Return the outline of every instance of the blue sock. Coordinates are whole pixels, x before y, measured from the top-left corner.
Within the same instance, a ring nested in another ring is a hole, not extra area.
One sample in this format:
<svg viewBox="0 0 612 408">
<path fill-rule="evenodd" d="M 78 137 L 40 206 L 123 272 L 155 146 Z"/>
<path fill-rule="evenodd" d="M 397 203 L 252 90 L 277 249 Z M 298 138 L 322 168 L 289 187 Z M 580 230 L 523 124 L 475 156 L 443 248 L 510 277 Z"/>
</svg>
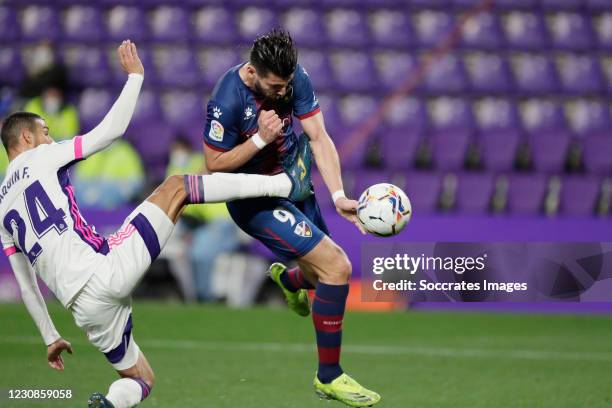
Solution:
<svg viewBox="0 0 612 408">
<path fill-rule="evenodd" d="M 280 274 L 280 279 L 282 283 L 285 288 L 292 292 L 296 292 L 300 289 L 315 289 L 309 281 L 305 279 L 303 272 L 298 268 L 292 268 L 294 269 L 289 269 Z"/>
<path fill-rule="evenodd" d="M 316 334 L 319 362 L 317 375 L 319 380 L 323 383 L 329 383 L 335 379 L 343 373 L 342 369 L 339 362 L 340 358 L 342 337 L 342 325 L 349 288 L 349 284 L 339 285 L 329 285 L 319 282 L 316 287 L 315 296 L 312 306 L 312 313 Z"/>
</svg>

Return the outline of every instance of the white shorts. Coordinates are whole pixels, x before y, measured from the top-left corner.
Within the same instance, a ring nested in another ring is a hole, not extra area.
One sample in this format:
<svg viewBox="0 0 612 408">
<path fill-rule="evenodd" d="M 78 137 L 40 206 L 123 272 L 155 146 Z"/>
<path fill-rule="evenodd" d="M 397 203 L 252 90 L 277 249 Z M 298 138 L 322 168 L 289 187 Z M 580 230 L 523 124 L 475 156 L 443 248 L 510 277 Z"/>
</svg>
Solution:
<svg viewBox="0 0 612 408">
<path fill-rule="evenodd" d="M 165 244 L 172 231 L 174 224 L 160 208 L 146 201 L 132 212 L 118 232 L 107 238 L 110 251 L 101 261 L 105 263 L 90 279 L 77 296 L 70 307 L 77 325 L 85 331 L 91 343 L 103 353 L 116 370 L 124 370 L 136 364 L 140 349 L 134 341 L 132 333 L 131 304 L 131 294 L 135 287 Z"/>
</svg>

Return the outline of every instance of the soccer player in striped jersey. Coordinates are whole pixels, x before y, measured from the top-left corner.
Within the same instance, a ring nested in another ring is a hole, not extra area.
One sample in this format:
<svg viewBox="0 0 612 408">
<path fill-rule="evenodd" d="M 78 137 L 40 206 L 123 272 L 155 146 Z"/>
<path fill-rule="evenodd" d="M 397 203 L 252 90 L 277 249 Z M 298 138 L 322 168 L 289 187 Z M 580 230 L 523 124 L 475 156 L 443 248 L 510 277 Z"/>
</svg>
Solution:
<svg viewBox="0 0 612 408">
<path fill-rule="evenodd" d="M 118 48 L 119 61 L 129 76 L 121 94 L 100 124 L 86 134 L 61 143 L 54 143 L 48 135 L 49 130 L 40 116 L 22 111 L 11 115 L 3 121 L 0 136 L 8 154 L 9 162 L 5 178 L 0 186 L 0 235 L 2 244 L 20 287 L 23 301 L 41 333 L 47 348 L 48 363 L 53 369 L 64 370 L 62 351 L 72 352 L 72 346 L 58 334 L 50 317 L 38 286 L 36 276 L 40 277 L 64 306 L 72 312 L 77 325 L 85 331 L 91 343 L 104 353 L 121 378 L 112 383 L 106 396 L 95 392 L 89 400 L 89 407 L 132 408 L 149 395 L 154 383 L 154 373 L 132 335 L 131 293 L 164 246 L 185 204 L 223 201 L 258 196 L 283 197 L 298 197 L 307 186 L 283 173 L 272 177 L 241 174 L 190 175 L 169 177 L 140 205 L 128 217 L 118 232 L 108 237 L 101 236 L 81 216 L 69 178 L 68 171 L 71 165 L 105 148 L 125 132 L 134 110 L 144 77 L 144 70 L 135 45 L 127 39 Z"/>
</svg>

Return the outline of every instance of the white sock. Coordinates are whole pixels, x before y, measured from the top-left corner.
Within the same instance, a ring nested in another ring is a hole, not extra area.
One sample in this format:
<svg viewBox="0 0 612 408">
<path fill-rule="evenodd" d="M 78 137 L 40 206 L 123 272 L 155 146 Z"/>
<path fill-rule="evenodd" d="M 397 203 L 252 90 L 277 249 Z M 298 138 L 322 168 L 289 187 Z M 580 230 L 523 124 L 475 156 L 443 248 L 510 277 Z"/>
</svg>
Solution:
<svg viewBox="0 0 612 408">
<path fill-rule="evenodd" d="M 288 176 L 284 173 L 272 176 L 268 176 L 251 174 L 215 173 L 210 175 L 203 175 L 204 199 L 206 203 L 225 202 L 240 199 L 259 197 L 288 197 L 291 190 L 292 184 Z"/>
<path fill-rule="evenodd" d="M 142 389 L 140 384 L 134 380 L 129 378 L 122 378 L 112 383 L 106 396 L 107 399 L 113 404 L 115 408 L 131 408 L 140 403 L 142 396 Z"/>
</svg>

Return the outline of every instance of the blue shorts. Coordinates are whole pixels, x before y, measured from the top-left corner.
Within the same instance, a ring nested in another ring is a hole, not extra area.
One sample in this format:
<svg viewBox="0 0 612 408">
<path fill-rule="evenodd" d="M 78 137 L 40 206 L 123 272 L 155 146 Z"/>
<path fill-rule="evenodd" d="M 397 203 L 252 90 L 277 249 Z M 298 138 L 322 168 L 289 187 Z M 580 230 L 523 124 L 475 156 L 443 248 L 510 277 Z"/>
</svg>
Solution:
<svg viewBox="0 0 612 408">
<path fill-rule="evenodd" d="M 232 218 L 243 231 L 260 241 L 276 255 L 286 260 L 291 260 L 302 257 L 311 251 L 329 232 L 321 214 L 316 199 L 313 195 L 303 202 L 295 203 L 285 198 L 259 198 L 240 200 L 227 203 L 228 209 Z"/>
</svg>

